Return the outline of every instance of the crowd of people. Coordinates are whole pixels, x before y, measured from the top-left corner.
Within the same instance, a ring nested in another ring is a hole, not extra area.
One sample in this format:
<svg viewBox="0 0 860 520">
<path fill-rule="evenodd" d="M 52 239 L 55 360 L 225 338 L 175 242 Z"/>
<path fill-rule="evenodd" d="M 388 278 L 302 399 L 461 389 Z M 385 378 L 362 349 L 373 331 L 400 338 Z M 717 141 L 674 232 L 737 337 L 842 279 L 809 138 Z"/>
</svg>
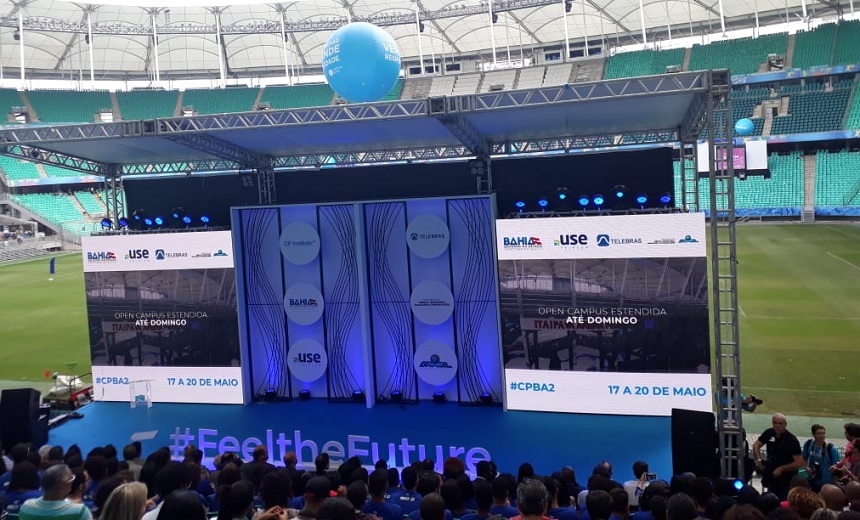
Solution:
<svg viewBox="0 0 860 520">
<path fill-rule="evenodd" d="M 183 461 L 171 460 L 171 451 L 163 446 L 143 460 L 139 442 L 126 445 L 120 454 L 113 445 L 96 448 L 84 455 L 78 447 L 43 446 L 36 452 L 27 444 L 14 445 L 0 460 L 0 490 L 4 519 L 125 520 L 289 520 L 629 520 L 860 520 L 860 481 L 855 477 L 860 453 L 856 424 L 845 425 L 849 444 L 844 457 L 837 460 L 822 432 L 813 427 L 814 437 L 802 448 L 786 427 L 785 418 L 776 413 L 772 428 L 763 433 L 753 450 L 764 475 L 770 474 L 767 493 L 728 479 L 713 480 L 686 472 L 660 481 L 643 460 L 635 463 L 629 480 L 618 482 L 610 462 L 600 462 L 582 486 L 570 466 L 547 475 L 538 475 L 529 463 L 520 465 L 517 474 L 500 472 L 492 461 L 480 461 L 470 477 L 461 458 L 448 458 L 438 468 L 433 460 L 416 461 L 406 468 L 389 468 L 383 460 L 368 470 L 354 457 L 331 469 L 328 454 L 319 454 L 311 471 L 298 468 L 295 452 L 285 455 L 282 468 L 271 465 L 266 447 L 257 445 L 249 462 L 230 451 L 216 456 L 211 467 L 203 465 L 203 452 L 192 445 L 186 447 Z"/>
</svg>

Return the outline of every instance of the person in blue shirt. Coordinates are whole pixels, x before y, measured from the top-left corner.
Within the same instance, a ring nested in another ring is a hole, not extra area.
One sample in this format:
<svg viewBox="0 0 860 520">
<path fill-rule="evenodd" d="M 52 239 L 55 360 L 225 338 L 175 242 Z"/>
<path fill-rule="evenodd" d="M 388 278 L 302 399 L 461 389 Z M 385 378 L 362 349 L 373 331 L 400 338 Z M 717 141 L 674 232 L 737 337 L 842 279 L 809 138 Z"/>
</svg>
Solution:
<svg viewBox="0 0 860 520">
<path fill-rule="evenodd" d="M 472 513 L 475 511 L 468 510 L 465 506 L 463 492 L 457 480 L 449 478 L 443 482 L 440 492 L 446 505 L 446 509 L 450 511 L 455 520 L 459 520 L 464 516 Z"/>
<path fill-rule="evenodd" d="M 4 506 L 3 511 L 4 515 L 12 515 L 16 518 L 20 507 L 28 499 L 41 497 L 40 484 L 40 480 L 37 467 L 32 463 L 28 461 L 17 463 L 12 470 L 8 488 L 5 494 L 3 502 Z"/>
<path fill-rule="evenodd" d="M 416 490 L 418 479 L 418 473 L 414 467 L 408 466 L 403 469 L 401 473 L 402 485 L 403 487 L 400 493 L 392 503 L 399 506 L 405 515 L 407 515 L 419 509 L 420 503 L 422 496 Z"/>
<path fill-rule="evenodd" d="M 564 506 L 560 506 L 560 498 L 564 489 L 559 481 L 552 477 L 548 477 L 543 480 L 549 497 L 549 503 L 546 515 L 557 520 L 579 520 L 574 508 L 569 506 L 569 498 L 568 496 L 566 501 L 568 505 Z"/>
<path fill-rule="evenodd" d="M 510 505 L 509 488 L 509 484 L 508 480 L 501 475 L 492 481 L 492 486 L 494 503 L 490 510 L 490 515 L 500 515 L 506 518 L 511 518 L 519 515 L 518 509 Z"/>
<path fill-rule="evenodd" d="M 830 468 L 840 460 L 837 448 L 833 444 L 826 442 L 826 431 L 825 427 L 819 424 L 814 424 L 811 428 L 811 432 L 813 437 L 805 442 L 802 448 L 802 457 L 804 464 L 802 467 L 806 470 L 810 485 L 813 491 L 819 492 L 824 484 L 831 484 L 833 477 Z"/>
<path fill-rule="evenodd" d="M 612 513 L 610 516 L 610 520 L 627 520 L 629 513 L 629 497 L 627 492 L 622 488 L 615 488 L 610 491 L 610 496 L 612 500 Z"/>
<path fill-rule="evenodd" d="M 385 500 L 390 503 L 396 503 L 397 498 L 399 497 L 403 490 L 400 486 L 400 475 L 397 468 L 387 468 L 388 480 L 388 488 L 385 494 Z"/>
<path fill-rule="evenodd" d="M 368 483 L 368 487 L 370 495 L 370 501 L 364 505 L 362 512 L 369 514 L 374 514 L 383 520 L 402 520 L 403 512 L 399 506 L 385 501 L 385 494 L 388 487 L 388 472 L 383 469 L 377 469 L 370 474 Z"/>
<path fill-rule="evenodd" d="M 476 505 L 476 512 L 462 516 L 460 520 L 486 520 L 490 515 L 490 510 L 493 504 L 493 495 L 492 486 L 486 481 L 482 479 L 475 481 L 473 485 Z"/>
</svg>

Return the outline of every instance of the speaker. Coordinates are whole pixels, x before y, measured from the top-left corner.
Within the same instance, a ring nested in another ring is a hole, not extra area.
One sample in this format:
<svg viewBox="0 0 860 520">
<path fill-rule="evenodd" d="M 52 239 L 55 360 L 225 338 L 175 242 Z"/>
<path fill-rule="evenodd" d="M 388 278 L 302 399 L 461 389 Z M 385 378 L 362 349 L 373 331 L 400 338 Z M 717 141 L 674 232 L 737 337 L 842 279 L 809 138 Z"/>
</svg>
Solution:
<svg viewBox="0 0 860 520">
<path fill-rule="evenodd" d="M 40 392 L 34 389 L 7 389 L 0 391 L 0 442 L 5 450 L 9 450 L 17 443 L 31 443 L 35 450 L 48 442 L 48 430 L 49 408 L 44 411 L 40 406 Z"/>
<path fill-rule="evenodd" d="M 691 472 L 699 476 L 715 479 L 720 476 L 720 469 L 718 455 L 718 439 L 716 429 L 715 417 L 713 413 L 680 409 L 672 409 L 671 416 L 671 439 L 673 463 L 673 474 L 677 475 L 686 472 Z"/>
</svg>

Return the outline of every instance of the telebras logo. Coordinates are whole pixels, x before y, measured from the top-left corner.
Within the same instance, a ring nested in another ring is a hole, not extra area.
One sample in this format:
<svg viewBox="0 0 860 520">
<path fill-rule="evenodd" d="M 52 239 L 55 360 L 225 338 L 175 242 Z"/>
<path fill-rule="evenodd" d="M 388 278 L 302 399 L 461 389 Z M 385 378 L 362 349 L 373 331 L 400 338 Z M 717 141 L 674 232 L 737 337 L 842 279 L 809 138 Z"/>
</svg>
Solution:
<svg viewBox="0 0 860 520">
<path fill-rule="evenodd" d="M 366 435 L 348 435 L 345 443 L 330 439 L 322 444 L 310 439 L 303 439 L 301 430 L 295 430 L 289 434 L 266 429 L 263 437 L 248 437 L 242 440 L 236 437 L 223 435 L 216 429 L 201 428 L 197 429 L 176 427 L 169 437 L 172 455 L 177 458 L 184 456 L 184 449 L 189 444 L 196 444 L 207 460 L 227 451 L 239 453 L 243 459 L 250 460 L 255 446 L 266 445 L 271 461 L 281 461 L 287 452 L 292 451 L 296 453 L 299 465 L 313 462 L 320 453 L 327 453 L 333 463 L 339 464 L 354 456 L 359 457 L 364 464 L 371 464 L 381 459 L 399 467 L 407 466 L 414 460 L 434 459 L 440 466 L 447 457 L 458 457 L 463 459 L 469 471 L 475 472 L 477 463 L 483 460 L 491 460 L 491 454 L 483 447 L 428 445 L 412 442 L 406 437 L 400 438 L 398 442 L 379 442 Z"/>
</svg>

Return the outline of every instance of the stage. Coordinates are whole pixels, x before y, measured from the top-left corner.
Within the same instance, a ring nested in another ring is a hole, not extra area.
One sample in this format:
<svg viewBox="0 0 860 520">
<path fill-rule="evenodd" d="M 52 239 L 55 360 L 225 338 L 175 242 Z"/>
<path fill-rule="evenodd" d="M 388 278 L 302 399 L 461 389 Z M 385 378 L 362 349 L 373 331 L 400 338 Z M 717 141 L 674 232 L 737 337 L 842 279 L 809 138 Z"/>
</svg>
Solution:
<svg viewBox="0 0 860 520">
<path fill-rule="evenodd" d="M 324 399 L 313 400 L 239 405 L 216 405 L 154 404 L 152 408 L 140 407 L 131 410 L 128 403 L 95 402 L 80 409 L 84 417 L 70 420 L 50 431 L 48 444 L 66 447 L 77 443 L 85 453 L 94 447 L 112 443 L 120 450 L 134 439 L 143 439 L 144 456 L 163 446 L 169 446 L 173 456 L 181 458 L 183 447 L 189 442 L 202 449 L 208 462 L 220 451 L 239 451 L 246 462 L 256 444 L 268 444 L 271 460 L 277 464 L 285 451 L 296 451 L 300 462 L 312 466 L 315 455 L 322 449 L 330 453 L 333 464 L 357 454 L 367 466 L 382 458 L 399 467 L 404 467 L 404 453 L 409 460 L 433 458 L 441 471 L 441 462 L 452 454 L 465 459 L 468 469 L 488 457 L 497 463 L 500 472 L 516 473 L 521 462 L 531 462 L 538 474 L 549 474 L 567 465 L 574 467 L 579 482 L 584 486 L 594 466 L 604 459 L 613 463 L 615 480 L 623 481 L 632 478 L 631 466 L 635 460 L 645 460 L 660 478 L 670 479 L 672 467 L 670 417 L 648 417 L 504 411 L 500 407 L 462 406 L 452 403 L 387 404 L 368 409 L 361 403 L 330 403 Z M 458 446 L 450 446 L 442 440 L 458 439 Z"/>
</svg>

